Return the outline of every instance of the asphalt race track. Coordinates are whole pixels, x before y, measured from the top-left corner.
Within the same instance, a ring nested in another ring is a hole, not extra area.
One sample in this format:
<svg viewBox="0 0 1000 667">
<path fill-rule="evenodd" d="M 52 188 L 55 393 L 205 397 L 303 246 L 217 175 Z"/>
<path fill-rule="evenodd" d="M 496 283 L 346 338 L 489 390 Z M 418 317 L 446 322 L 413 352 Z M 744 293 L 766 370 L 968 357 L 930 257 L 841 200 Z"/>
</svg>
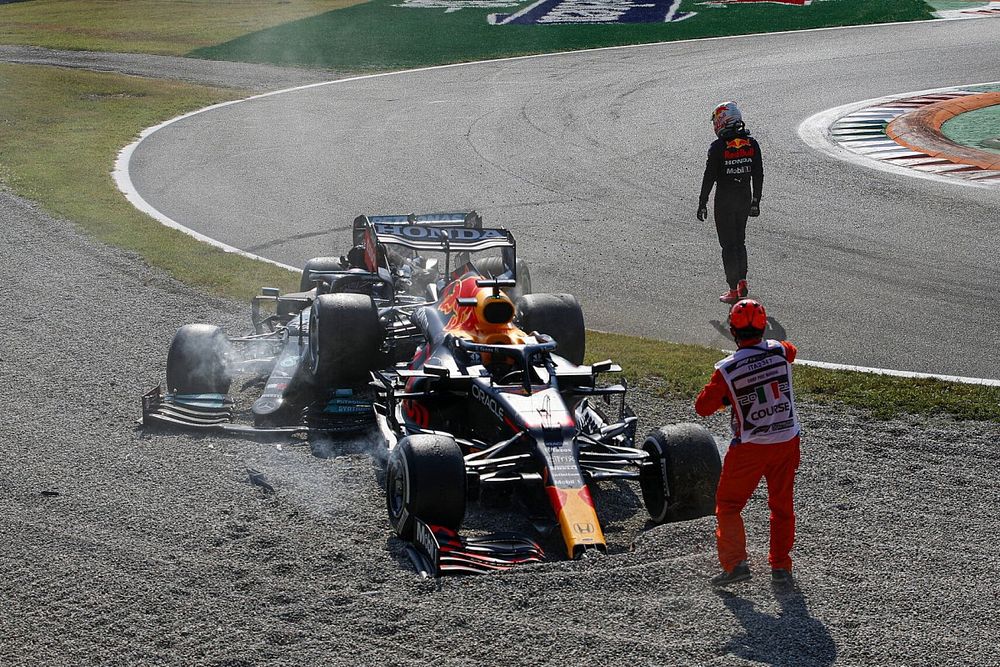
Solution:
<svg viewBox="0 0 1000 667">
<path fill-rule="evenodd" d="M 511 227 L 532 270 L 535 291 L 571 291 L 581 299 L 589 327 L 723 347 L 729 342 L 719 323 L 726 311 L 715 298 L 725 288 L 714 226 L 694 219 L 705 152 L 712 137 L 708 115 L 715 102 L 732 97 L 741 103 L 750 128 L 763 146 L 766 172 L 762 214 L 749 228 L 751 292 L 771 308 L 774 332 L 798 343 L 804 358 L 865 366 L 1000 379 L 1000 366 L 993 351 L 1000 318 L 993 304 L 999 273 L 1000 190 L 937 183 L 889 174 L 834 160 L 807 148 L 795 131 L 805 118 L 830 107 L 895 93 L 1000 80 L 1000 21 L 981 19 L 767 35 L 597 51 L 416 71 L 308 88 L 211 110 L 168 125 L 138 145 L 130 174 L 140 195 L 169 218 L 228 244 L 296 266 L 312 256 L 345 253 L 350 220 L 358 213 L 419 212 L 477 208 L 489 223 Z"/>
</svg>

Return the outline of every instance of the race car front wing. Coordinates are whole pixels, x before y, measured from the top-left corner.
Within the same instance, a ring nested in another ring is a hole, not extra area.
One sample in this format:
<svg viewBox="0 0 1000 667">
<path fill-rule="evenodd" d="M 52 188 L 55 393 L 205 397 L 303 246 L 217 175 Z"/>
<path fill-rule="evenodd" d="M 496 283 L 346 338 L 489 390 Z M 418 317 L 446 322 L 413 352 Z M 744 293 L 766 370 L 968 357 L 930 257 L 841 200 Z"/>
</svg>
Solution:
<svg viewBox="0 0 1000 667">
<path fill-rule="evenodd" d="M 453 530 L 439 526 L 432 526 L 414 517 L 415 524 L 413 541 L 407 548 L 407 553 L 418 574 L 425 577 L 455 574 L 479 574 L 507 570 L 518 565 L 542 562 L 545 557 L 544 550 L 535 542 L 517 533 L 496 533 L 485 536 L 463 537 Z"/>
<path fill-rule="evenodd" d="M 302 413 L 303 423 L 282 426 L 254 425 L 234 423 L 234 402 L 224 394 L 164 394 L 162 387 L 157 386 L 142 397 L 142 425 L 148 426 L 154 425 L 217 430 L 242 434 L 290 434 L 311 432 L 340 433 L 360 432 L 370 428 L 376 423 L 371 398 L 366 395 L 357 396 L 334 390 L 327 399 L 306 407 Z"/>
</svg>

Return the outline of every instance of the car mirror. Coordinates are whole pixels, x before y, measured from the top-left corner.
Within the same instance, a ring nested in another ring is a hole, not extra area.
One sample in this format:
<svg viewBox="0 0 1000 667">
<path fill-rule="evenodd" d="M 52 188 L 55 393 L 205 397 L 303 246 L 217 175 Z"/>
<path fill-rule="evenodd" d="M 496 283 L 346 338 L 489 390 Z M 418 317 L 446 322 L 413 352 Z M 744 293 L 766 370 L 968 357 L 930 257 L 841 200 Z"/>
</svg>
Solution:
<svg viewBox="0 0 1000 667">
<path fill-rule="evenodd" d="M 614 366 L 613 362 L 609 359 L 598 362 L 591 365 L 593 372 L 597 373 L 608 372 L 612 370 Z"/>
<path fill-rule="evenodd" d="M 449 369 L 442 365 L 429 363 L 425 363 L 419 370 L 428 375 L 440 377 L 448 377 L 450 373 Z"/>
<path fill-rule="evenodd" d="M 477 279 L 475 284 L 479 287 L 494 288 L 511 288 L 516 286 L 516 280 L 512 279 Z"/>
</svg>

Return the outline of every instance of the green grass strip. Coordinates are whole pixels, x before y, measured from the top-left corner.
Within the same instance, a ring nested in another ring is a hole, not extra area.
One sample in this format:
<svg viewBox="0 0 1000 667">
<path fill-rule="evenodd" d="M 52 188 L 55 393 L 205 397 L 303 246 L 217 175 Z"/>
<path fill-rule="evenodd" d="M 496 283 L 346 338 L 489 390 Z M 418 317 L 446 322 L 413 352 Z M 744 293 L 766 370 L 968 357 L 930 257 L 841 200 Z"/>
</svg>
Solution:
<svg viewBox="0 0 1000 667">
<path fill-rule="evenodd" d="M 824 404 L 840 404 L 869 410 L 878 418 L 889 418 L 904 414 L 950 415 L 960 419 L 972 419 L 1000 422 L 1000 388 L 947 382 L 931 379 L 911 379 L 847 371 L 838 371 L 798 365 L 794 369 L 795 392 L 798 397 Z M 588 332 L 587 345 L 588 362 L 609 358 L 620 364 L 629 380 L 638 380 L 644 377 L 655 377 L 662 380 L 665 395 L 694 398 L 710 377 L 715 363 L 726 355 L 722 352 L 704 347 L 679 344 L 608 333 Z"/>
<path fill-rule="evenodd" d="M 806 366 L 797 366 L 795 370 L 795 390 L 814 401 L 829 404 L 840 403 L 859 408 L 869 409 L 877 416 L 887 418 L 903 414 L 951 415 L 960 419 L 1000 421 L 1000 388 L 947 382 L 933 379 L 911 379 L 845 371 L 834 371 Z"/>
<path fill-rule="evenodd" d="M 981 150 L 1000 152 L 1000 144 L 1000 104 L 979 109 L 959 114 L 943 124 L 941 130 L 946 137 L 959 144 Z M 993 144 L 984 143 L 992 140 Z"/>
<path fill-rule="evenodd" d="M 0 4 L 0 44 L 32 45 L 58 49 L 150 53 L 180 56 L 195 48 L 213 45 L 245 34 L 351 5 L 361 0 L 32 0 L 11 4 Z"/>
<path fill-rule="evenodd" d="M 133 208 L 116 189 L 110 176 L 119 149 L 133 140 L 142 129 L 188 111 L 234 97 L 233 91 L 109 74 L 35 66 L 0 64 L 0 93 L 4 102 L 4 132 L 0 133 L 0 181 L 19 194 L 38 202 L 50 213 L 73 220 L 98 239 L 138 253 L 148 264 L 164 269 L 182 281 L 226 297 L 247 300 L 263 286 L 277 286 L 288 292 L 297 289 L 298 277 L 277 267 L 219 251 L 163 226 Z M 1000 421 L 1000 389 L 922 380 L 918 381 L 797 366 L 795 373 L 797 394 L 805 399 L 871 409 L 876 416 L 885 417 L 906 413 L 947 414 L 962 418 Z M 588 337 L 589 359 L 611 358 L 622 365 L 630 379 L 660 378 L 667 394 L 692 400 L 722 354 L 713 349 L 590 331 Z"/>
<path fill-rule="evenodd" d="M 356 71 L 407 68 L 538 53 L 706 37 L 932 18 L 924 0 L 829 0 L 806 6 L 793 6 L 770 3 L 749 3 L 712 8 L 694 0 L 685 0 L 680 9 L 698 14 L 677 22 L 638 24 L 517 25 L 490 25 L 486 20 L 489 13 L 517 11 L 513 9 L 464 9 L 446 14 L 443 8 L 400 7 L 404 0 L 375 0 L 244 36 L 220 45 L 196 50 L 189 55 L 215 59 L 317 66 Z M 719 53 L 705 55 L 739 67 L 740 53 L 725 57 L 726 47 L 719 45 Z"/>
<path fill-rule="evenodd" d="M 182 113 L 239 96 L 236 92 L 151 79 L 49 67 L 0 64 L 0 97 L 3 101 L 3 130 L 0 134 L 0 181 L 18 194 L 41 203 L 48 212 L 74 221 L 101 241 L 134 251 L 152 265 L 164 269 L 186 283 L 204 286 L 218 293 L 243 299 L 255 293 L 262 284 L 291 288 L 298 282 L 290 273 L 263 262 L 255 262 L 211 248 L 179 232 L 163 226 L 135 209 L 115 187 L 110 175 L 119 150 L 134 140 L 141 130 Z"/>
</svg>

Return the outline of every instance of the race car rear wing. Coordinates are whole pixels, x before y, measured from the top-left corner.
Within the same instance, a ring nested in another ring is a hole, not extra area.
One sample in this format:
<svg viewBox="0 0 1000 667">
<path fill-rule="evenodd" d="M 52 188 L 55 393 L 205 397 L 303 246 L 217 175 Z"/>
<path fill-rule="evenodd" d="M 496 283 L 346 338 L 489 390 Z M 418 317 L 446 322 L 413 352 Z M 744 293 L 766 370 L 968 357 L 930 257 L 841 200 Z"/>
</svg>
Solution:
<svg viewBox="0 0 1000 667">
<path fill-rule="evenodd" d="M 354 222 L 354 235 L 355 245 L 364 245 L 365 268 L 370 271 L 392 276 L 390 253 L 386 246 L 398 246 L 414 253 L 425 251 L 443 252 L 445 256 L 444 275 L 450 275 L 452 266 L 452 254 L 457 256 L 455 264 L 460 265 L 468 262 L 470 253 L 499 249 L 506 269 L 514 276 L 516 264 L 516 244 L 511 231 L 501 228 L 484 228 L 479 213 L 472 211 L 468 213 L 413 215 L 358 216 Z"/>
<path fill-rule="evenodd" d="M 482 217 L 475 211 L 459 212 L 426 214 L 388 215 L 358 215 L 353 222 L 353 245 L 359 245 L 363 243 L 364 229 L 372 223 L 422 225 L 426 225 L 443 228 L 452 228 L 461 227 L 473 229 L 482 229 Z"/>
<path fill-rule="evenodd" d="M 511 231 L 500 228 L 469 228 L 453 226 L 445 226 L 374 221 L 371 225 L 371 229 L 379 243 L 397 245 L 416 250 L 433 250 L 447 252 L 476 252 L 496 248 L 513 248 L 515 244 Z"/>
</svg>

